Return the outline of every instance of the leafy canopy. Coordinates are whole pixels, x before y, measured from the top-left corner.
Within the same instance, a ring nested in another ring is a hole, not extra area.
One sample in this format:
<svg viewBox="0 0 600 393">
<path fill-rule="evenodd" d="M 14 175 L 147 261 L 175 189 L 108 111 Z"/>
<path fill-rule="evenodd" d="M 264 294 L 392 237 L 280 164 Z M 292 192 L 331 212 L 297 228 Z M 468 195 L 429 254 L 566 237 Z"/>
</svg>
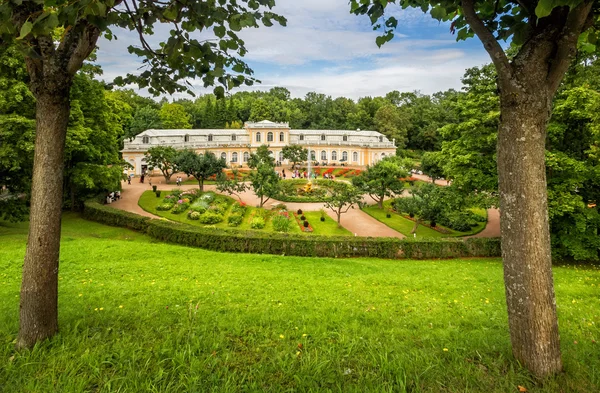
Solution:
<svg viewBox="0 0 600 393">
<path fill-rule="evenodd" d="M 3 42 L 17 42 L 29 58 L 58 59 L 69 74 L 74 75 L 100 35 L 112 41 L 119 28 L 137 32 L 139 39 L 139 46 L 128 46 L 128 51 L 141 57 L 143 65 L 141 72 L 116 78 L 115 83 L 122 85 L 134 83 L 154 94 L 187 91 L 191 93 L 188 79 L 200 76 L 205 86 L 220 84 L 213 90 L 217 96 L 223 96 L 225 90 L 245 84 L 250 86 L 256 81 L 252 76 L 252 71 L 240 58 L 247 53 L 244 41 L 238 35 L 241 29 L 249 27 L 271 26 L 275 23 L 286 25 L 286 18 L 271 12 L 276 0 L 235 0 L 229 1 L 173 0 L 158 1 L 146 0 L 31 0 L 6 0 L 0 6 L 0 34 Z M 151 44 L 147 38 L 155 33 L 161 24 L 169 24 L 171 28 L 168 36 L 157 45 Z"/>
</svg>

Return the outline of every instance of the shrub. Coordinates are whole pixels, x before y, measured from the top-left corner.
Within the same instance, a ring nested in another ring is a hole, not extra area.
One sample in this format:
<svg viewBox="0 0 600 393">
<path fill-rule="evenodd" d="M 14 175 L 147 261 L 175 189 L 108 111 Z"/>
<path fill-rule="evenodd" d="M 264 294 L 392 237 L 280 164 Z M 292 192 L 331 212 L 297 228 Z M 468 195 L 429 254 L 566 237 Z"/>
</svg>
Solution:
<svg viewBox="0 0 600 393">
<path fill-rule="evenodd" d="M 163 200 L 162 202 L 165 203 L 171 203 L 171 204 L 176 202 L 177 198 L 176 198 L 171 195 L 167 195 Z"/>
<path fill-rule="evenodd" d="M 234 214 L 243 214 L 246 210 L 246 206 L 244 203 L 243 205 L 240 203 L 235 203 L 232 207 L 231 211 L 233 215 Z"/>
<path fill-rule="evenodd" d="M 309 226 L 309 222 L 305 220 L 304 222 L 303 220 L 303 226 L 306 228 L 310 227 Z"/>
<path fill-rule="evenodd" d="M 181 189 L 173 189 L 170 194 L 173 198 L 178 199 L 180 199 L 179 198 L 183 192 Z"/>
<path fill-rule="evenodd" d="M 172 209 L 174 205 L 175 204 L 169 203 L 165 203 L 158 205 L 156 208 L 157 211 L 168 211 Z"/>
<path fill-rule="evenodd" d="M 216 214 L 222 215 L 224 213 L 225 209 L 220 205 L 211 205 L 208 209 L 208 211 L 213 213 Z"/>
<path fill-rule="evenodd" d="M 155 191 L 156 197 L 159 198 L 161 197 L 161 191 Z"/>
<path fill-rule="evenodd" d="M 302 215 L 303 213 L 304 212 L 300 209 L 298 209 L 297 213 L 298 215 Z"/>
<path fill-rule="evenodd" d="M 157 191 L 157 186 L 156 185 L 152 185 L 152 189 L 154 193 L 155 192 Z"/>
<path fill-rule="evenodd" d="M 263 229 L 265 226 L 265 220 L 264 218 L 259 216 L 255 216 L 252 220 L 250 224 L 250 225 L 252 229 Z"/>
<path fill-rule="evenodd" d="M 179 203 L 176 203 L 171 211 L 172 214 L 180 214 L 188 210 L 189 206 L 189 204 L 181 202 L 182 203 L 177 202 Z"/>
<path fill-rule="evenodd" d="M 215 199 L 215 194 L 212 192 L 208 192 L 203 194 L 200 196 L 200 199 L 209 203 L 212 203 Z"/>
<path fill-rule="evenodd" d="M 228 217 L 228 226 L 233 227 L 235 227 L 240 226 L 243 220 L 243 215 L 237 214 L 233 214 Z"/>
<path fill-rule="evenodd" d="M 224 219 L 225 218 L 221 215 L 213 212 L 208 211 L 199 216 L 199 222 L 203 223 L 204 224 L 215 224 L 223 221 Z"/>
<path fill-rule="evenodd" d="M 154 239 L 180 245 L 184 245 L 217 251 L 228 252 L 263 253 L 281 255 L 329 257 L 333 258 L 348 257 L 373 257 L 395 259 L 413 259 L 450 258 L 469 257 L 500 257 L 500 238 L 442 239 L 413 240 L 409 239 L 352 237 L 344 236 L 335 237 L 296 235 L 197 227 L 161 220 L 156 220 L 123 211 L 88 200 L 84 205 L 83 217 L 103 224 L 133 229 L 147 234 Z"/>
<path fill-rule="evenodd" d="M 289 231 L 291 222 L 289 218 L 283 215 L 280 214 L 272 218 L 273 226 L 274 230 L 277 232 L 287 232 Z"/>
<path fill-rule="evenodd" d="M 391 218 L 391 214 L 390 213 L 386 213 L 386 218 Z"/>
<path fill-rule="evenodd" d="M 307 218 L 303 215 L 301 215 L 300 219 L 303 221 L 307 220 L 305 219 Z"/>
<path fill-rule="evenodd" d="M 200 216 L 201 218 L 201 213 L 200 213 L 196 211 L 189 211 L 188 216 L 189 219 L 194 220 L 199 220 Z"/>
</svg>

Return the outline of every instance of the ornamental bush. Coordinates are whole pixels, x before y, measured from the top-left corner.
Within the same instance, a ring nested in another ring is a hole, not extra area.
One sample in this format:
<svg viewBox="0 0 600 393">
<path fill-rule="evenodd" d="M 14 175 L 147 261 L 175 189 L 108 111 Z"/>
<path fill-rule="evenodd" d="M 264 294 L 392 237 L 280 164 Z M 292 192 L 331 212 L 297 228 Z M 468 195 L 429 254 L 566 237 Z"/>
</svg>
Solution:
<svg viewBox="0 0 600 393">
<path fill-rule="evenodd" d="M 182 202 L 180 199 L 181 203 L 179 201 L 176 203 L 171 211 L 172 214 L 180 214 L 188 210 L 190 204 Z"/>
<path fill-rule="evenodd" d="M 189 211 L 188 216 L 189 219 L 194 220 L 199 220 L 200 216 L 201 218 L 201 213 L 200 213 L 196 211 Z"/>
<path fill-rule="evenodd" d="M 262 229 L 265 227 L 266 223 L 264 218 L 259 216 L 255 216 L 252 220 L 250 224 L 250 225 L 252 229 Z"/>
<path fill-rule="evenodd" d="M 235 227 L 240 226 L 243 220 L 243 215 L 237 214 L 231 214 L 228 218 L 228 226 L 233 227 Z"/>
<path fill-rule="evenodd" d="M 214 213 L 214 212 L 207 211 L 199 216 L 199 222 L 205 224 L 215 224 L 223 221 L 224 219 L 223 215 Z"/>
<path fill-rule="evenodd" d="M 283 215 L 279 214 L 272 218 L 273 226 L 274 230 L 277 232 L 281 232 L 285 233 L 289 231 L 291 222 L 289 218 Z"/>
<path fill-rule="evenodd" d="M 236 203 L 232 206 L 231 213 L 234 214 L 243 214 L 246 210 L 246 204 Z"/>
<path fill-rule="evenodd" d="M 168 211 L 172 209 L 174 205 L 173 203 L 165 203 L 158 205 L 156 208 L 157 211 Z"/>
</svg>

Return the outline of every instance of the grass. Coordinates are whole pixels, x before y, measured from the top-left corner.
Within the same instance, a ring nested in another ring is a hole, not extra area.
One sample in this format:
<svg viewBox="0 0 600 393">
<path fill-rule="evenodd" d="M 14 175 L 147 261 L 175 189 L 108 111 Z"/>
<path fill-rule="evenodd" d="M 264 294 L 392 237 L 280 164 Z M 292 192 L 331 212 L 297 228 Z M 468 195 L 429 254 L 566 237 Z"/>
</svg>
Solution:
<svg viewBox="0 0 600 393">
<path fill-rule="evenodd" d="M 391 211 L 391 206 L 392 200 L 385 200 L 383 209 L 379 209 L 376 205 L 371 205 L 363 208 L 362 210 L 384 224 L 406 236 L 411 236 L 411 232 L 414 227 L 414 221 L 408 219 L 398 214 Z M 416 238 L 436 238 L 459 237 L 473 235 L 482 231 L 485 227 L 486 223 L 479 223 L 468 232 L 460 232 L 445 228 L 440 225 L 437 225 L 447 232 L 443 233 L 426 226 L 419 224 Z M 479 209 L 473 208 L 472 211 L 482 216 L 487 217 L 487 213 L 485 209 Z M 386 215 L 390 211 L 391 217 L 387 219 Z"/>
<path fill-rule="evenodd" d="M 63 221 L 59 291 L 60 334 L 28 351 L 15 353 L 13 341 L 18 331 L 18 296 L 26 238 L 26 225 L 0 225 L 0 364 L 0 392 L 238 392 L 325 391 L 346 392 L 516 392 L 518 384 L 533 392 L 592 392 L 600 390 L 600 358 L 596 341 L 600 340 L 600 301 L 597 295 L 600 278 L 599 266 L 559 266 L 554 269 L 565 372 L 543 383 L 537 382 L 511 357 L 500 260 L 494 259 L 425 261 L 307 258 L 219 253 L 159 243 L 137 233 L 85 221 L 68 213 Z"/>
<path fill-rule="evenodd" d="M 187 219 L 187 213 L 173 214 L 169 211 L 160 211 L 156 210 L 157 206 L 162 203 L 163 198 L 171 192 L 162 190 L 160 198 L 157 198 L 153 191 L 145 191 L 139 199 L 138 204 L 141 208 L 148 212 L 177 222 L 203 227 L 209 226 L 217 228 L 223 228 L 245 230 L 255 230 L 269 232 L 273 232 L 273 225 L 269 215 L 266 220 L 266 226 L 262 229 L 251 229 L 250 222 L 253 216 L 257 211 L 262 209 L 250 206 L 247 206 L 246 212 L 242 224 L 233 228 L 228 226 L 227 217 L 234 201 L 233 199 L 222 195 L 220 196 L 229 200 L 229 207 L 225 215 L 225 220 L 216 224 L 206 225 L 194 220 Z M 307 212 L 305 214 L 314 230 L 312 233 L 302 232 L 297 224 L 293 220 L 290 225 L 290 230 L 288 233 L 302 234 L 308 236 L 315 234 L 329 236 L 349 236 L 353 234 L 344 228 L 339 228 L 334 220 L 327 216 L 325 222 L 320 222 L 320 212 Z M 293 219 L 291 211 L 289 216 Z"/>
</svg>

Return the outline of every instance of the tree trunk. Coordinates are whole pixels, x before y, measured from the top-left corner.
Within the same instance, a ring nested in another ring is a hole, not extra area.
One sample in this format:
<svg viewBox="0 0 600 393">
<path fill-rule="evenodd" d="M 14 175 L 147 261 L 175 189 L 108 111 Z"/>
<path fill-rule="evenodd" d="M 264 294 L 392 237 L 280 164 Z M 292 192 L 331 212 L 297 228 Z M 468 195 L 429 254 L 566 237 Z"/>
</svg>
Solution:
<svg viewBox="0 0 600 393">
<path fill-rule="evenodd" d="M 28 243 L 23 268 L 22 284 L 20 295 L 20 328 L 16 348 L 30 348 L 37 342 L 52 336 L 58 331 L 58 275 L 63 187 L 63 170 L 64 150 L 69 113 L 69 83 L 65 82 L 61 89 L 47 89 L 51 92 L 36 95 L 36 134 Z"/>
<path fill-rule="evenodd" d="M 203 192 L 203 184 L 204 180 L 205 179 L 201 178 L 198 180 L 199 184 L 200 192 Z"/>
<path fill-rule="evenodd" d="M 545 161 L 545 149 L 546 129 L 551 109 L 551 94 L 545 94 L 538 85 L 518 97 L 510 93 L 501 95 L 501 118 L 498 137 L 498 169 L 500 200 L 502 245 L 505 286 L 511 339 L 514 357 L 538 377 L 544 377 L 561 371 L 562 367 L 551 261 L 551 249 L 549 229 Z"/>
</svg>

